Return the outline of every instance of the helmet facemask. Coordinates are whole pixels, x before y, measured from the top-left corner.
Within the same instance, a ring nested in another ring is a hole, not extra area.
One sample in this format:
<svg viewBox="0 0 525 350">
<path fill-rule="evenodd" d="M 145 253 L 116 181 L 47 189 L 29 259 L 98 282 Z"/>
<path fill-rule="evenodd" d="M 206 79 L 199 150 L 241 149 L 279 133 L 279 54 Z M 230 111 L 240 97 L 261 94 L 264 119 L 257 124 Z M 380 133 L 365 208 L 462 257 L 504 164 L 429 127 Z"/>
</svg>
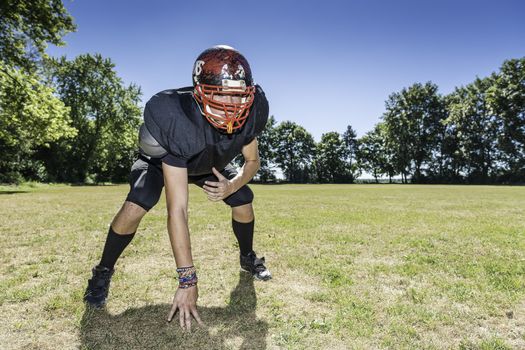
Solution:
<svg viewBox="0 0 525 350">
<path fill-rule="evenodd" d="M 250 108 L 253 103 L 254 98 L 255 86 L 250 86 L 246 87 L 244 81 L 228 80 L 224 79 L 222 86 L 202 84 L 195 85 L 194 94 L 196 100 L 202 106 L 201 111 L 208 121 L 211 124 L 216 128 L 229 134 L 231 134 L 243 126 L 249 114 Z M 221 101 L 214 98 L 218 96 L 231 96 L 231 102 Z M 214 110 L 219 111 L 219 114 L 213 111 Z"/>
</svg>

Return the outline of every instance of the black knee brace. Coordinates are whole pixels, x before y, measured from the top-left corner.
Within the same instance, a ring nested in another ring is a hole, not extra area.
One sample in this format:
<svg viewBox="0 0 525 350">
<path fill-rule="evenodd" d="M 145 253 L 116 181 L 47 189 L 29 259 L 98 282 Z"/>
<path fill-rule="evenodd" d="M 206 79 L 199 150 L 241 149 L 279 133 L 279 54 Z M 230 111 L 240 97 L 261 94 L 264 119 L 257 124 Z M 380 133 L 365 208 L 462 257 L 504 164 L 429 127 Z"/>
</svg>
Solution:
<svg viewBox="0 0 525 350">
<path fill-rule="evenodd" d="M 254 195 L 251 189 L 246 185 L 242 187 L 236 192 L 223 200 L 223 201 L 231 207 L 235 207 L 247 204 L 252 203 L 254 198 Z"/>
<path fill-rule="evenodd" d="M 142 158 L 140 158 L 133 164 L 130 176 L 130 190 L 127 196 L 126 200 L 134 203 L 140 206 L 148 212 L 159 201 L 164 183 L 160 162 L 160 160 L 154 160 L 158 163 Z"/>
</svg>

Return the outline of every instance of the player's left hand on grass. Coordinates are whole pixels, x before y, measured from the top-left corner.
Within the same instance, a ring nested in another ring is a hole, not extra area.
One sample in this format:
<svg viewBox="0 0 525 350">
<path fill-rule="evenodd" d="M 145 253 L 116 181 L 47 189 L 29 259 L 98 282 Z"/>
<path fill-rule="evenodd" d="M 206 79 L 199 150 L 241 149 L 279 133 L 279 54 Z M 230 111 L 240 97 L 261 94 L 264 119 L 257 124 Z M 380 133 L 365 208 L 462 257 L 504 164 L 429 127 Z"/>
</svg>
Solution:
<svg viewBox="0 0 525 350">
<path fill-rule="evenodd" d="M 178 288 L 173 300 L 173 304 L 168 314 L 167 322 L 171 322 L 175 315 L 178 310 L 179 314 L 179 320 L 180 326 L 183 331 L 191 331 L 191 321 L 192 315 L 200 326 L 204 326 L 204 324 L 201 320 L 197 310 L 197 306 L 198 292 L 197 286 L 193 286 L 185 289 Z"/>
<path fill-rule="evenodd" d="M 207 196 L 210 201 L 220 201 L 234 193 L 234 187 L 233 183 L 213 167 L 212 170 L 214 174 L 218 178 L 218 182 L 209 181 L 205 181 L 203 189 Z"/>
</svg>

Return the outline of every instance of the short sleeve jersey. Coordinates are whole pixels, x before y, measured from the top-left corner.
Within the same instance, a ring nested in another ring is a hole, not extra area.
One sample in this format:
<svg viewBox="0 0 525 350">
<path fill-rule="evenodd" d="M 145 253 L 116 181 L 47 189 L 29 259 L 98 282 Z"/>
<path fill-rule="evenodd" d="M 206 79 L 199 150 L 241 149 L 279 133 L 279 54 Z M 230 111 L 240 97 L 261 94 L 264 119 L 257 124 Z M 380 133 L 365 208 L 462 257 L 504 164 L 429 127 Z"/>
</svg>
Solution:
<svg viewBox="0 0 525 350">
<path fill-rule="evenodd" d="M 144 122 L 147 129 L 162 147 L 169 153 L 161 160 L 170 165 L 187 168 L 190 176 L 209 174 L 213 166 L 220 171 L 237 156 L 241 153 L 242 147 L 249 143 L 263 131 L 268 118 L 268 103 L 261 87 L 257 85 L 253 103 L 246 121 L 242 128 L 229 135 L 219 131 L 211 125 L 201 113 L 200 109 L 192 94 L 193 88 L 189 87 L 162 91 L 153 96 L 146 104 L 144 112 Z"/>
</svg>

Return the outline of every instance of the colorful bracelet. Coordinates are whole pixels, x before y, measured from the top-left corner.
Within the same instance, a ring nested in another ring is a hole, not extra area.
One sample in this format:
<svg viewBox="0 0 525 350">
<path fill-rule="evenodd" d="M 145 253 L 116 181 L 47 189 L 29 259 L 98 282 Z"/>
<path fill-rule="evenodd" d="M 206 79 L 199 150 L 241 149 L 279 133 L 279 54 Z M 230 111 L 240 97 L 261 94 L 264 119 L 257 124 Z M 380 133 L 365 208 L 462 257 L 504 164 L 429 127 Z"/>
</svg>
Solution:
<svg viewBox="0 0 525 350">
<path fill-rule="evenodd" d="M 187 267 L 177 268 L 176 272 L 177 271 L 179 275 L 179 288 L 185 289 L 196 285 L 198 280 L 196 273 L 196 270 L 194 266 L 191 266 Z"/>
</svg>

